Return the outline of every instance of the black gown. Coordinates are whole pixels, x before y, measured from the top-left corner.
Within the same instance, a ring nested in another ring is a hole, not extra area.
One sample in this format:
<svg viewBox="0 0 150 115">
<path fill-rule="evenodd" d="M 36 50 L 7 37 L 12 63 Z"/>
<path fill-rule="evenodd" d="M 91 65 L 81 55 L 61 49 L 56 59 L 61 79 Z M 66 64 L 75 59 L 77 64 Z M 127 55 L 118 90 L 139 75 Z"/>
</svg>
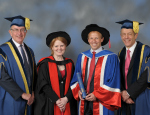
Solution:
<svg viewBox="0 0 150 115">
<path fill-rule="evenodd" d="M 48 62 L 55 63 L 60 65 L 64 65 L 65 67 L 66 68 L 66 63 L 68 63 L 72 64 L 72 68 L 71 73 L 73 76 L 74 69 L 74 65 L 72 61 L 72 60 L 69 59 L 62 62 L 58 62 L 58 63 L 55 61 L 47 58 L 45 59 L 39 63 L 38 64 L 39 69 L 38 70 L 38 75 L 36 87 L 35 94 L 34 112 L 34 115 L 54 115 L 54 105 L 59 98 L 58 96 L 52 88 L 52 86 L 50 80 L 49 73 L 49 69 Z M 70 102 L 70 109 L 71 115 L 77 115 L 77 103 L 73 97 L 70 87 L 69 90 L 68 89 L 67 93 L 65 96 L 64 93 L 65 87 L 66 75 L 62 78 L 61 74 L 57 66 L 57 69 L 58 73 L 56 73 L 56 78 L 58 74 L 59 80 L 59 84 L 58 82 L 60 89 L 60 96 L 62 97 L 66 96 L 68 98 L 68 102 Z M 65 74 L 67 70 L 65 69 Z M 63 84 L 62 82 L 63 80 Z M 72 76 L 71 77 L 72 79 Z"/>
</svg>

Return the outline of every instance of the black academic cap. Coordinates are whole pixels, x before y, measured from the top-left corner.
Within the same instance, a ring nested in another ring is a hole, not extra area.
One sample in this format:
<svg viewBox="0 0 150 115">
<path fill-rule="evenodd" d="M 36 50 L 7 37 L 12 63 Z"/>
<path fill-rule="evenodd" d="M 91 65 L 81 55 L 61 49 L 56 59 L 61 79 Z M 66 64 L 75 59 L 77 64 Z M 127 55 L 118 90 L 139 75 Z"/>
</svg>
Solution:
<svg viewBox="0 0 150 115">
<path fill-rule="evenodd" d="M 104 39 L 101 45 L 103 46 L 108 43 L 110 35 L 108 30 L 104 28 L 99 26 L 96 24 L 89 24 L 91 25 L 87 25 L 85 29 L 83 30 L 81 34 L 82 38 L 82 39 L 85 43 L 89 44 L 88 41 L 88 34 L 92 31 L 97 31 L 102 34 L 102 35 L 104 38 Z"/>
<path fill-rule="evenodd" d="M 56 31 L 58 32 L 53 32 L 47 35 L 46 40 L 46 44 L 49 48 L 50 46 L 50 44 L 53 39 L 58 37 L 62 37 L 66 39 L 67 41 L 67 46 L 70 44 L 71 40 L 70 36 L 65 32 L 63 31 Z"/>
</svg>

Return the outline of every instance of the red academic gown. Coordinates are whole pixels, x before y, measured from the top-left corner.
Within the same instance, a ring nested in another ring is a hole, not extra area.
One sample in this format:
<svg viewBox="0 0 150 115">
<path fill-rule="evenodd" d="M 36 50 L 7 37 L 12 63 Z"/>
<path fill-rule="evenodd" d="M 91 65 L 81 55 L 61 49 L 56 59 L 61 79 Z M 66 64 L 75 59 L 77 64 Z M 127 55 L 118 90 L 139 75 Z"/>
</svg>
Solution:
<svg viewBox="0 0 150 115">
<path fill-rule="evenodd" d="M 82 79 L 84 86 L 84 87 L 86 91 L 87 83 L 87 74 L 88 66 L 87 68 L 89 58 L 92 58 L 92 54 L 89 49 L 88 51 L 82 52 L 78 57 L 74 74 L 73 78 L 71 82 L 71 87 L 73 94 L 74 98 L 79 101 L 79 107 L 78 114 L 81 115 L 89 114 L 90 113 L 94 115 L 114 115 L 114 110 L 119 108 L 120 106 L 121 108 L 121 103 L 120 84 L 120 72 L 119 61 L 117 55 L 112 52 L 108 51 L 109 50 L 104 50 L 96 54 L 95 57 L 99 59 L 98 60 L 95 66 L 94 70 L 90 84 L 90 93 L 93 93 L 97 99 L 94 101 L 79 100 L 79 99 L 78 92 L 80 90 L 79 85 L 77 78 L 76 73 L 80 72 L 82 77 Z M 88 110 L 88 114 L 87 112 Z"/>
<path fill-rule="evenodd" d="M 68 103 L 66 104 L 66 108 L 64 114 L 65 115 L 76 115 L 77 113 L 76 106 L 77 108 L 77 103 L 74 99 L 69 85 L 70 85 L 70 81 L 71 81 L 74 69 L 74 65 L 72 60 L 67 58 L 64 59 L 66 60 L 62 62 L 58 62 L 54 60 L 53 56 L 49 56 L 49 57 L 41 59 L 38 64 L 38 74 L 37 85 L 35 93 L 35 100 L 36 98 L 35 105 L 35 115 L 61 115 L 61 112 L 59 108 L 56 104 L 56 102 L 58 99 L 66 96 L 68 99 Z M 65 67 L 65 76 L 62 78 L 61 74 L 57 66 L 57 64 L 60 65 L 64 65 Z"/>
</svg>

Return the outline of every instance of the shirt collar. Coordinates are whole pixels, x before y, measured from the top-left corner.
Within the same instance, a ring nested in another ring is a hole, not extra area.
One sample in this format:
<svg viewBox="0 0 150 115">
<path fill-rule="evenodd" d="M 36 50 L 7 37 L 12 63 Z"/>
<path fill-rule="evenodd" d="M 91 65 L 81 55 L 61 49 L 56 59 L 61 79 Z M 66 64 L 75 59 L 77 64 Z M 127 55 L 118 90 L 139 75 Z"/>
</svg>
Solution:
<svg viewBox="0 0 150 115">
<path fill-rule="evenodd" d="M 102 52 L 102 47 L 98 48 L 96 51 L 95 49 L 96 54 L 100 52 L 101 50 Z M 92 53 L 94 50 L 91 49 L 90 52 Z"/>
<path fill-rule="evenodd" d="M 17 43 L 12 37 L 12 40 L 17 47 L 21 46 L 20 45 L 24 46 L 24 43 L 21 44 Z"/>
<path fill-rule="evenodd" d="M 137 44 L 137 42 L 136 42 L 129 48 L 130 52 L 134 52 L 134 50 Z M 128 50 L 127 46 L 126 48 L 126 52 Z"/>
</svg>

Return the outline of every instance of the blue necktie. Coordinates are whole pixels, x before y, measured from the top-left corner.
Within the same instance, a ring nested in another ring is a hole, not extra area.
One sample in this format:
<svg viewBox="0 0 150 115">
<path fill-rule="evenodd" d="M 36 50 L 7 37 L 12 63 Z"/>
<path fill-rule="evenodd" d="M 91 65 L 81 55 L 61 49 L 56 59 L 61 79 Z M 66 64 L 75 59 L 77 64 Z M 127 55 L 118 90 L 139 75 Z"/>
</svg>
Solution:
<svg viewBox="0 0 150 115">
<path fill-rule="evenodd" d="M 27 72 L 27 78 L 29 83 L 29 87 L 31 84 L 31 74 L 29 73 L 31 73 L 29 64 L 28 64 L 26 56 L 24 51 L 22 47 L 22 45 L 20 45 L 22 55 L 23 59 L 23 63 L 25 68 L 26 74 Z"/>
</svg>

